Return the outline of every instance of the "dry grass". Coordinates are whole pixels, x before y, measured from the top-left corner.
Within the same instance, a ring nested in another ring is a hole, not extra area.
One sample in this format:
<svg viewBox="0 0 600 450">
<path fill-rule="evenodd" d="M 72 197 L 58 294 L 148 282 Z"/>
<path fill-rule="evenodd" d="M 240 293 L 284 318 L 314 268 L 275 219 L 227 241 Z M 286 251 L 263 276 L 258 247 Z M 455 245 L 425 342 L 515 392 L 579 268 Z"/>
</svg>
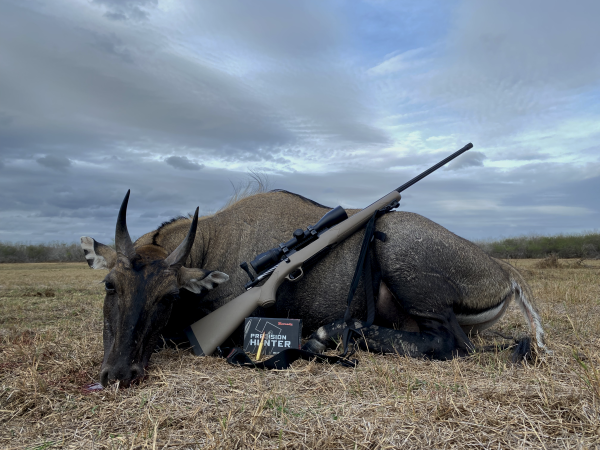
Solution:
<svg viewBox="0 0 600 450">
<path fill-rule="evenodd" d="M 554 356 L 541 356 L 527 366 L 511 366 L 508 352 L 480 354 L 459 360 L 439 362 L 361 353 L 357 370 L 298 361 L 288 372 L 263 372 L 233 367 L 216 358 L 198 358 L 185 351 L 165 350 L 153 356 L 146 380 L 130 389 L 111 388 L 87 395 L 80 388 L 96 378 L 102 358 L 101 327 L 102 286 L 95 284 L 105 273 L 89 270 L 85 263 L 0 265 L 0 449 L 83 448 L 108 449 L 217 448 L 451 448 L 596 448 L 600 443 L 600 329 L 600 261 L 591 261 L 588 268 L 574 270 L 563 264 L 559 269 L 538 269 L 532 260 L 513 261 L 533 286 Z M 525 333 L 524 320 L 514 306 L 493 330 L 515 336 Z M 477 341 L 487 345 L 499 337 L 488 332 Z"/>
<path fill-rule="evenodd" d="M 556 254 L 552 254 L 539 260 L 534 263 L 533 267 L 537 269 L 559 269 L 563 268 L 576 269 L 589 269 L 595 267 L 589 264 L 591 260 L 587 260 L 583 258 L 567 260 L 563 260 L 566 262 L 560 262 L 558 257 Z"/>
<path fill-rule="evenodd" d="M 559 262 L 559 259 L 557 255 L 553 254 L 550 255 L 540 260 L 535 263 L 534 267 L 540 269 L 557 269 L 563 267 Z"/>
</svg>

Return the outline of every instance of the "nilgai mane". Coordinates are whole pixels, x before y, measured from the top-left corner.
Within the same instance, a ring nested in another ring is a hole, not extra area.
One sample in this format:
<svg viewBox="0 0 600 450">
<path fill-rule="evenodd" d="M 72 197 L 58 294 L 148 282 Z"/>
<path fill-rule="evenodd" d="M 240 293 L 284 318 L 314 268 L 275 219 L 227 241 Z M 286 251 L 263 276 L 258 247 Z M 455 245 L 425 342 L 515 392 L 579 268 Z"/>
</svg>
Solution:
<svg viewBox="0 0 600 450">
<path fill-rule="evenodd" d="M 160 337 L 181 334 L 184 328 L 244 292 L 246 277 L 239 264 L 289 238 L 294 230 L 315 223 L 329 208 L 295 194 L 284 191 L 273 191 L 244 198 L 216 214 L 198 219 L 198 208 L 193 218 L 177 218 L 144 235 L 133 244 L 127 230 L 126 215 L 129 191 L 122 203 L 117 222 L 115 238 L 116 251 L 86 236 L 80 239 L 90 268 L 110 270 L 104 280 L 106 292 L 104 304 L 104 357 L 99 378 L 103 386 L 116 379 L 125 385 L 141 376 Z M 374 325 L 361 329 L 365 337 L 363 344 L 372 350 L 440 359 L 466 355 L 474 349 L 467 334 L 490 327 L 501 318 L 513 297 L 520 307 L 540 348 L 545 349 L 544 334 L 531 291 L 519 272 L 510 265 L 487 255 L 477 246 L 418 214 L 400 211 L 387 213 L 378 219 L 375 229 L 388 235 L 386 242 L 375 241 L 372 261 L 381 278 L 376 293 L 376 317 Z M 335 248 L 297 283 L 284 283 L 278 290 L 276 304 L 270 308 L 260 308 L 252 314 L 257 316 L 301 318 L 306 333 L 313 333 L 305 347 L 314 351 L 323 351 L 341 330 L 340 320 L 346 308 L 346 297 L 364 234 L 360 231 Z M 366 314 L 364 290 L 359 285 L 351 313 L 359 329 Z M 351 216 L 357 210 L 347 210 Z"/>
</svg>

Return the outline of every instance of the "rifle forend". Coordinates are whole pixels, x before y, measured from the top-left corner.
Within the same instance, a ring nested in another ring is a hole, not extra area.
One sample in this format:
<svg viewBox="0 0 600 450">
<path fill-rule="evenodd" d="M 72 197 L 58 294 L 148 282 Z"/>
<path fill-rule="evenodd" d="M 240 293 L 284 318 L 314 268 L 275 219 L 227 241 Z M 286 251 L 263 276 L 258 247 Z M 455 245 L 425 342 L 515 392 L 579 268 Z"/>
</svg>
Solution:
<svg viewBox="0 0 600 450">
<path fill-rule="evenodd" d="M 265 276 L 250 282 L 256 284 L 268 276 L 267 280 L 260 286 L 250 287 L 247 291 L 193 324 L 185 330 L 196 355 L 209 355 L 230 336 L 243 321 L 258 307 L 270 307 L 275 303 L 277 289 L 286 279 L 290 281 L 296 281 L 303 277 L 303 265 L 319 257 L 363 227 L 370 218 L 376 211 L 393 209 L 399 205 L 400 191 L 405 189 L 471 148 L 473 144 L 469 144 L 421 174 L 349 218 L 326 230 L 320 234 L 307 245 L 303 246 L 299 245 L 294 253 L 290 252 L 284 260 L 274 265 L 268 263 L 262 264 L 258 260 L 264 253 L 258 256 L 252 263 L 256 262 L 259 268 L 266 268 L 258 277 Z"/>
</svg>

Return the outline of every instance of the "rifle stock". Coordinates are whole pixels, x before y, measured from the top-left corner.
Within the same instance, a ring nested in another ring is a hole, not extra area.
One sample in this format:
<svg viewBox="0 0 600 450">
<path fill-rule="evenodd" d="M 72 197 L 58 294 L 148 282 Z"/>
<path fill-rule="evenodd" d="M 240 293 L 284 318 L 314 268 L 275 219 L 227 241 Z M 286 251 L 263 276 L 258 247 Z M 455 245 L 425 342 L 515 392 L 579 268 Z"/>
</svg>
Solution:
<svg viewBox="0 0 600 450">
<path fill-rule="evenodd" d="M 211 355 L 218 346 L 222 344 L 251 313 L 259 306 L 268 307 L 275 303 L 277 290 L 284 280 L 296 281 L 303 277 L 302 265 L 311 258 L 343 241 L 364 226 L 375 212 L 389 206 L 395 207 L 400 199 L 400 192 L 409 187 L 456 157 L 473 147 L 471 142 L 464 147 L 398 188 L 352 216 L 319 235 L 318 239 L 289 256 L 286 261 L 279 262 L 272 273 L 261 286 L 255 286 L 188 327 L 185 332 L 197 356 Z M 290 274 L 299 274 L 291 277 Z"/>
</svg>

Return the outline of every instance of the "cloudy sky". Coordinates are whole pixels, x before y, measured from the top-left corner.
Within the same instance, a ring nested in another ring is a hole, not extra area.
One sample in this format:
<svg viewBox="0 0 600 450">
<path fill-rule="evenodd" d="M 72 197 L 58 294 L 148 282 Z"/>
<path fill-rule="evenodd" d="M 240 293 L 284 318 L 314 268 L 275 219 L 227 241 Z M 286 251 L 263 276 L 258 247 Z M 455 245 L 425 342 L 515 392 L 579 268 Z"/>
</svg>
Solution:
<svg viewBox="0 0 600 450">
<path fill-rule="evenodd" d="M 77 241 L 82 234 L 110 243 L 120 202 L 128 189 L 132 190 L 128 220 L 131 234 L 138 237 L 173 216 L 190 212 L 197 206 L 206 214 L 219 209 L 253 170 L 267 175 L 270 187 L 290 190 L 331 206 L 364 207 L 469 142 L 476 148 L 403 193 L 402 209 L 425 215 L 469 240 L 529 234 L 569 233 L 600 229 L 600 26 L 600 2 L 591 1 L 400 1 L 160 0 L 5 0 L 0 3 L 0 241 Z"/>
</svg>

